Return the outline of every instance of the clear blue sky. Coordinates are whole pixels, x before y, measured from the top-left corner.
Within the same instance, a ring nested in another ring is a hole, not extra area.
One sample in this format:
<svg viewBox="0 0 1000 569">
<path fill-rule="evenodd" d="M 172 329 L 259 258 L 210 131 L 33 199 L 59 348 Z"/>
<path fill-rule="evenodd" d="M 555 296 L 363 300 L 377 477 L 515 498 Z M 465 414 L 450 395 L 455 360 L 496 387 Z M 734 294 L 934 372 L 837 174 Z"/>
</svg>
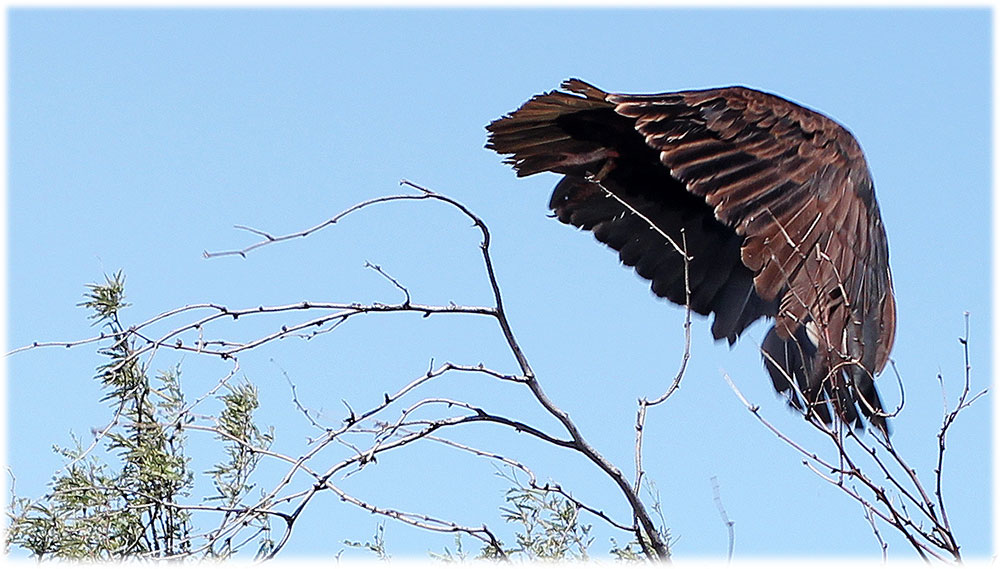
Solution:
<svg viewBox="0 0 1000 569">
<path fill-rule="evenodd" d="M 952 397 L 962 380 L 963 311 L 971 314 L 972 382 L 981 389 L 990 381 L 991 26 L 988 10 L 639 10 L 101 11 L 45 9 L 9 12 L 9 345 L 83 338 L 94 332 L 80 307 L 84 284 L 122 268 L 127 276 L 128 318 L 135 322 L 174 307 L 208 300 L 236 307 L 303 301 L 399 301 L 398 292 L 363 263 L 379 263 L 424 303 L 486 304 L 491 300 L 478 263 L 477 234 L 462 217 L 438 205 L 396 204 L 369 211 L 307 239 L 264 248 L 246 258 L 202 259 L 201 251 L 237 248 L 254 242 L 236 223 L 279 233 L 306 228 L 363 199 L 396 192 L 403 177 L 456 197 L 484 218 L 493 230 L 495 262 L 514 329 L 543 384 L 603 453 L 630 472 L 636 399 L 660 394 L 675 372 L 682 347 L 683 311 L 653 297 L 644 283 L 592 238 L 545 217 L 554 175 L 518 180 L 484 144 L 484 124 L 571 76 L 617 92 L 651 92 L 739 84 L 774 92 L 829 114 L 849 127 L 867 152 L 889 237 L 899 315 L 894 357 L 906 387 L 906 410 L 894 421 L 895 441 L 923 477 L 932 476 L 941 411 L 940 372 Z M 801 465 L 799 457 L 750 417 L 722 379 L 723 369 L 780 429 L 816 444 L 816 436 L 773 395 L 756 348 L 766 329 L 756 325 L 733 350 L 710 340 L 709 321 L 697 318 L 691 364 L 680 392 L 649 415 L 645 466 L 660 491 L 677 558 L 723 557 L 728 541 L 713 500 L 711 477 L 717 477 L 727 511 L 736 524 L 736 557 L 834 555 L 876 557 L 880 550 L 858 506 Z M 430 358 L 516 370 L 491 320 L 368 316 L 308 343 L 288 340 L 243 358 L 241 371 L 262 389 L 261 421 L 277 428 L 276 447 L 294 453 L 314 433 L 292 405 L 284 371 L 298 384 L 300 398 L 331 424 L 343 418 L 342 398 L 361 410 L 424 371 Z M 49 448 L 89 434 L 110 417 L 92 375 L 100 360 L 93 347 L 27 352 L 8 358 L 8 459 L 19 495 L 40 496 L 60 461 Z M 343 487 L 381 505 L 504 529 L 498 514 L 506 487 L 487 462 L 427 444 L 382 459 Z M 987 556 L 992 548 L 990 399 L 965 412 L 950 435 L 945 489 L 955 530 L 967 556 Z M 622 501 L 606 479 L 578 457 L 542 447 L 501 429 L 482 426 L 452 436 L 518 457 L 586 500 L 622 517 Z M 380 520 L 326 495 L 298 526 L 287 555 L 335 555 L 344 539 L 368 540 Z M 428 392 L 460 397 L 529 419 L 541 416 L 523 393 L 469 376 L 452 376 Z M 418 557 L 453 546 L 452 536 L 428 534 L 389 522 L 385 536 L 391 553 Z M 180 361 L 191 397 L 213 385 L 222 367 L 190 357 Z M 914 557 L 908 546 L 883 527 L 893 559 Z M 595 554 L 607 553 L 613 533 L 595 521 Z M 888 401 L 898 400 L 891 376 L 879 382 Z M 153 367 L 167 369 L 180 359 L 162 352 Z M 283 323 L 246 323 L 245 334 Z"/>
</svg>

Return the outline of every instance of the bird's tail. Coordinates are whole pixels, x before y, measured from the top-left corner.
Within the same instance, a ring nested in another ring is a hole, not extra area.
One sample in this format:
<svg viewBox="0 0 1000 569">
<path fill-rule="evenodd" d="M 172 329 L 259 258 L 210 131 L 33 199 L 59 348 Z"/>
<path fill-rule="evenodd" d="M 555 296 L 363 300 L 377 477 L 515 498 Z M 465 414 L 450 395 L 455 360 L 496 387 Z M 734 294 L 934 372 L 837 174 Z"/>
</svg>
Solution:
<svg viewBox="0 0 1000 569">
<path fill-rule="evenodd" d="M 861 416 L 866 416 L 872 426 L 888 436 L 889 430 L 882 403 L 876 389 L 872 375 L 856 364 L 839 366 L 835 369 L 823 351 L 819 350 L 809 337 L 806 326 L 799 326 L 794 335 L 786 339 L 782 338 L 776 327 L 772 327 L 763 341 L 762 349 L 765 366 L 772 380 L 775 389 L 786 396 L 790 405 L 805 412 L 808 417 L 811 412 L 825 424 L 831 424 L 835 416 L 845 424 L 861 429 L 863 423 Z"/>
</svg>

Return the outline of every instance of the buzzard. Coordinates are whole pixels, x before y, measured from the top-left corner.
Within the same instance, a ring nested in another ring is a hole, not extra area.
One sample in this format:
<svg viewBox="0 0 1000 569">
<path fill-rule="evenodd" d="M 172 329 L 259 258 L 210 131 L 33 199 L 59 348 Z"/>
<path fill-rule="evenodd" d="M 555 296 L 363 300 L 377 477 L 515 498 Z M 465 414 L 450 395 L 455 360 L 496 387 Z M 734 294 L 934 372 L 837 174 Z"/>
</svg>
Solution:
<svg viewBox="0 0 1000 569">
<path fill-rule="evenodd" d="M 775 320 L 762 345 L 763 362 L 777 391 L 786 395 L 790 404 L 830 425 L 835 419 L 861 429 L 864 420 L 888 435 L 886 416 L 873 379 L 887 364 L 895 333 L 895 308 L 886 237 L 867 162 L 853 134 L 830 118 L 775 95 L 739 86 L 648 95 L 610 94 L 578 79 L 569 79 L 560 90 L 537 95 L 515 110 L 488 125 L 488 148 L 506 156 L 519 177 L 547 171 L 563 175 L 552 193 L 550 207 L 561 222 L 594 232 L 595 238 L 618 251 L 621 261 L 651 283 L 652 292 L 703 315 L 714 314 L 713 338 L 733 343 L 748 326 L 762 317 Z"/>
</svg>

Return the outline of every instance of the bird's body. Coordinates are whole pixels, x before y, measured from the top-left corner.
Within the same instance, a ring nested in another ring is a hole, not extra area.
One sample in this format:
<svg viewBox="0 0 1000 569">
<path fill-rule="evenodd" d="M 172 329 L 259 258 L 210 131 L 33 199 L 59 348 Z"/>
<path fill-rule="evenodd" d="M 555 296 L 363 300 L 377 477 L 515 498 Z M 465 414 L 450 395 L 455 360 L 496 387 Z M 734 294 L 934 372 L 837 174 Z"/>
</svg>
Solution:
<svg viewBox="0 0 1000 569">
<path fill-rule="evenodd" d="M 858 409 L 880 430 L 887 432 L 884 411 L 873 378 L 886 366 L 895 331 L 895 312 L 887 243 L 867 164 L 855 137 L 832 119 L 776 96 L 741 87 L 646 95 L 610 94 L 576 79 L 563 83 L 564 90 L 537 95 L 517 110 L 489 124 L 489 148 L 506 155 L 520 177 L 546 171 L 563 174 L 549 203 L 560 221 L 594 232 L 596 238 L 618 251 L 623 262 L 651 281 L 653 293 L 705 315 L 714 314 L 713 336 L 733 342 L 751 323 L 764 316 L 776 319 L 762 346 L 766 367 L 777 390 L 788 394 L 790 401 L 828 423 L 836 416 L 848 424 L 861 424 Z"/>
</svg>

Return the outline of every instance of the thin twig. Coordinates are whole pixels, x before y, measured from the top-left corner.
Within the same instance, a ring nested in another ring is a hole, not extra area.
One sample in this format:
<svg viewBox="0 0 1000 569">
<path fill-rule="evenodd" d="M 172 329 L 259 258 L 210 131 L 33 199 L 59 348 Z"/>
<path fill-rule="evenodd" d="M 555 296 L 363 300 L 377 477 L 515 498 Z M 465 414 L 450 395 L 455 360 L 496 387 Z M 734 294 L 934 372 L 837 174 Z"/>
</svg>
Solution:
<svg viewBox="0 0 1000 569">
<path fill-rule="evenodd" d="M 243 226 L 236 226 L 236 228 L 244 230 L 265 238 L 260 241 L 242 249 L 213 252 L 203 251 L 203 257 L 208 258 L 237 255 L 245 258 L 249 252 L 264 246 L 293 239 L 307 237 L 329 226 L 336 224 L 345 217 L 355 212 L 376 204 L 398 201 L 427 199 L 432 196 L 425 194 L 404 194 L 398 195 L 384 196 L 367 200 L 357 204 L 314 226 L 304 230 L 284 235 L 276 236 L 264 231 Z"/>
<path fill-rule="evenodd" d="M 735 541 L 735 530 L 734 528 L 735 522 L 730 519 L 722 501 L 720 487 L 716 476 L 711 476 L 711 480 L 713 492 L 713 498 L 721 518 L 727 529 L 728 537 L 727 562 L 731 562 L 733 557 Z"/>
</svg>

